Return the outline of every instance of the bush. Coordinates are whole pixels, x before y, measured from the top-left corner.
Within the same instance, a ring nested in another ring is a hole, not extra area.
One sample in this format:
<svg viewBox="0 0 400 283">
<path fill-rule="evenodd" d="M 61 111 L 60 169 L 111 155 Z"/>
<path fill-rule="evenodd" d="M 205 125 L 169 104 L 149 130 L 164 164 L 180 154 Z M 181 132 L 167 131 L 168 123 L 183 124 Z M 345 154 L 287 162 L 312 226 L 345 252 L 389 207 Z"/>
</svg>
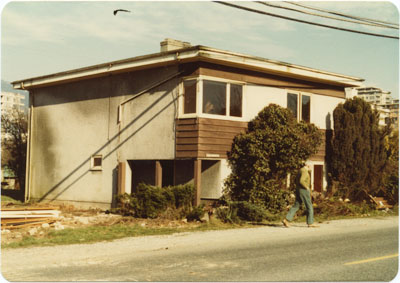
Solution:
<svg viewBox="0 0 400 283">
<path fill-rule="evenodd" d="M 238 202 L 232 202 L 231 205 L 234 208 L 236 208 L 237 214 L 238 217 L 243 220 L 247 221 L 262 222 L 266 217 L 266 210 L 263 208 L 257 205 L 244 201 L 240 201 Z"/>
<path fill-rule="evenodd" d="M 118 206 L 113 212 L 126 215 L 144 218 L 156 218 L 164 214 L 168 217 L 182 217 L 188 213 L 191 209 L 194 196 L 194 189 L 193 185 L 185 185 L 171 186 L 162 188 L 142 183 L 137 186 L 137 192 L 131 195 L 125 194 L 117 196 L 117 200 Z"/>
<path fill-rule="evenodd" d="M 218 219 L 225 223 L 240 223 L 241 221 L 239 217 L 237 215 L 237 208 L 232 208 L 232 206 L 223 206 L 225 207 L 220 207 L 216 209 L 216 214 Z"/>
<path fill-rule="evenodd" d="M 265 207 L 272 213 L 278 213 L 287 207 L 287 201 L 286 184 L 288 174 L 294 175 L 301 166 L 303 162 L 316 152 L 322 141 L 322 135 L 316 126 L 302 121 L 298 122 L 290 110 L 274 104 L 271 104 L 258 113 L 256 117 L 249 122 L 246 133 L 240 134 L 235 137 L 228 155 L 228 161 L 232 171 L 225 183 L 225 192 L 233 201 L 245 201 Z"/>
<path fill-rule="evenodd" d="M 189 222 L 194 221 L 201 221 L 201 219 L 204 215 L 205 213 L 203 204 L 199 206 L 195 207 L 188 213 L 186 217 Z"/>
</svg>

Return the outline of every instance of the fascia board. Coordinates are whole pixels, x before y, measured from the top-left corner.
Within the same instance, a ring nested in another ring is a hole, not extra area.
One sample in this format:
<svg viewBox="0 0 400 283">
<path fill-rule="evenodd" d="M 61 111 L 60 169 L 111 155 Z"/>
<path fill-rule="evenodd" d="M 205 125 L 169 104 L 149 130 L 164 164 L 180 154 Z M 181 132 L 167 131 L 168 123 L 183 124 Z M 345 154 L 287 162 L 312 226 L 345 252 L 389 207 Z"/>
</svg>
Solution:
<svg viewBox="0 0 400 283">
<path fill-rule="evenodd" d="M 14 89 L 27 89 L 59 83 L 95 77 L 105 76 L 105 75 L 159 66 L 164 66 L 169 64 L 199 61 L 204 61 L 217 63 L 230 66 L 290 77 L 343 86 L 360 86 L 363 79 L 333 73 L 262 58 L 210 48 L 202 46 L 194 46 L 189 48 L 174 51 L 166 53 L 159 53 L 136 57 L 128 59 L 67 71 L 45 76 L 38 77 L 12 82 Z"/>
<path fill-rule="evenodd" d="M 156 54 L 159 56 L 145 56 L 119 61 L 73 70 L 40 77 L 31 78 L 12 82 L 14 89 L 27 89 L 49 85 L 61 82 L 73 81 L 85 78 L 97 77 L 132 70 L 154 66 L 165 65 L 176 62 L 186 61 L 191 59 L 197 57 L 198 50 L 189 50 L 182 52 L 177 51 L 177 52 L 165 54 Z"/>
<path fill-rule="evenodd" d="M 221 64 L 245 68 L 263 72 L 303 79 L 319 82 L 324 82 L 326 83 L 344 86 L 360 86 L 363 79 L 319 70 L 290 64 L 276 61 L 268 60 L 263 58 L 234 54 L 226 53 L 218 51 L 208 50 L 201 50 L 199 53 L 199 57 L 205 59 L 210 62 L 220 62 Z"/>
</svg>

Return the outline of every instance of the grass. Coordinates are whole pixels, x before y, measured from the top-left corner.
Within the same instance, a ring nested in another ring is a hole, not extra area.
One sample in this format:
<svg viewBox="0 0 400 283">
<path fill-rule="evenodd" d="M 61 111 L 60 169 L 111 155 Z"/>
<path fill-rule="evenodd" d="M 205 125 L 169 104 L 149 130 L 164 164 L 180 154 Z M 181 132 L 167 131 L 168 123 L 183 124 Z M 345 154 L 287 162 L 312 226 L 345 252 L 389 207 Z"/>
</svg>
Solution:
<svg viewBox="0 0 400 283">
<path fill-rule="evenodd" d="M 39 238 L 25 235 L 20 241 L 2 244 L 1 248 L 17 248 L 37 246 L 49 246 L 75 244 L 92 243 L 102 241 L 110 241 L 126 237 L 131 237 L 157 235 L 168 235 L 176 233 L 201 231 L 218 230 L 248 227 L 255 227 L 254 225 L 246 223 L 240 224 L 233 224 L 223 223 L 217 219 L 213 219 L 210 223 L 202 223 L 198 225 L 178 227 L 150 227 L 138 225 L 128 225 L 120 224 L 105 226 L 90 226 L 78 228 L 69 228 L 57 231 L 51 231 Z M 387 212 L 383 211 L 373 210 L 357 211 L 357 213 L 351 213 L 347 215 L 335 215 L 327 213 L 315 214 L 315 222 L 321 222 L 340 219 L 364 217 L 377 217 L 398 215 L 398 209 L 397 205 L 394 209 Z M 268 224 L 281 222 L 280 221 L 285 216 L 277 215 L 277 219 L 270 219 Z M 303 215 L 294 220 L 296 222 L 305 222 L 307 218 Z"/>
<path fill-rule="evenodd" d="M 8 196 L 1 195 L 1 202 L 8 203 L 18 204 L 22 204 L 22 202 L 14 199 Z"/>
<path fill-rule="evenodd" d="M 132 226 L 122 225 L 121 224 L 108 226 L 91 226 L 79 228 L 69 228 L 62 230 L 49 232 L 45 237 L 41 238 L 30 236 L 24 236 L 21 241 L 4 244 L 2 244 L 1 248 L 16 248 L 36 246 L 43 246 L 64 245 L 73 244 L 92 243 L 102 241 L 110 241 L 126 237 L 131 237 L 157 235 L 168 235 L 176 233 L 215 230 L 231 229 L 244 226 L 225 224 L 216 220 L 209 223 L 203 223 L 197 226 L 191 227 L 172 228 L 168 227 L 159 227 L 155 228 L 143 227 L 139 225 Z"/>
</svg>

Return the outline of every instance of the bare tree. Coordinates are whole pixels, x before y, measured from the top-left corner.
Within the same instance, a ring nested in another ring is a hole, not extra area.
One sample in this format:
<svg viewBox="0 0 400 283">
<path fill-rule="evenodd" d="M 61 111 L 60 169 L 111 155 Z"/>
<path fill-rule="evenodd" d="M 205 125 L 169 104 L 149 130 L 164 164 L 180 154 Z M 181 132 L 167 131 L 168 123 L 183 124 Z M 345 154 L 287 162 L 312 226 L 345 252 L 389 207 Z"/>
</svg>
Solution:
<svg viewBox="0 0 400 283">
<path fill-rule="evenodd" d="M 27 126 L 28 128 L 27 116 L 24 112 L 15 110 L 14 111 L 1 114 L 1 125 L 2 135 L 1 144 L 2 148 L 1 153 L 2 153 L 1 158 L 2 167 L 6 166 L 13 171 L 17 178 L 17 182 L 16 186 L 22 189 L 25 187 L 26 160 L 27 144 Z"/>
</svg>

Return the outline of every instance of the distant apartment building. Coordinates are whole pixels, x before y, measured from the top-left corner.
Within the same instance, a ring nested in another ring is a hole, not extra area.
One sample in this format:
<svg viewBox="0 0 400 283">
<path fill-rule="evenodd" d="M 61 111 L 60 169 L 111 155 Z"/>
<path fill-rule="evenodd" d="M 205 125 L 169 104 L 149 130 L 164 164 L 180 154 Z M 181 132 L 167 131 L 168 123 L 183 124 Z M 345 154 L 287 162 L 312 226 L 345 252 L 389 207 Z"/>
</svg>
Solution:
<svg viewBox="0 0 400 283">
<path fill-rule="evenodd" d="M 363 99 L 372 105 L 374 109 L 378 111 L 380 115 L 379 120 L 379 124 L 383 126 L 391 123 L 393 126 L 398 128 L 399 124 L 399 99 L 393 99 L 389 91 L 383 91 L 382 89 L 375 87 L 359 87 L 355 89 L 357 97 L 359 97 Z"/>
<path fill-rule="evenodd" d="M 15 110 L 20 111 L 24 111 L 24 104 L 25 96 L 21 94 L 17 93 L 7 92 L 2 92 L 1 95 L 1 108 L 2 114 L 8 115 L 11 111 Z"/>
<path fill-rule="evenodd" d="M 374 87 L 359 87 L 361 88 L 357 88 L 357 93 L 358 97 L 362 98 L 366 101 L 373 104 L 379 105 L 383 105 L 390 104 L 393 100 L 390 94 L 391 93 L 387 91 L 383 91 L 382 89 Z"/>
</svg>

